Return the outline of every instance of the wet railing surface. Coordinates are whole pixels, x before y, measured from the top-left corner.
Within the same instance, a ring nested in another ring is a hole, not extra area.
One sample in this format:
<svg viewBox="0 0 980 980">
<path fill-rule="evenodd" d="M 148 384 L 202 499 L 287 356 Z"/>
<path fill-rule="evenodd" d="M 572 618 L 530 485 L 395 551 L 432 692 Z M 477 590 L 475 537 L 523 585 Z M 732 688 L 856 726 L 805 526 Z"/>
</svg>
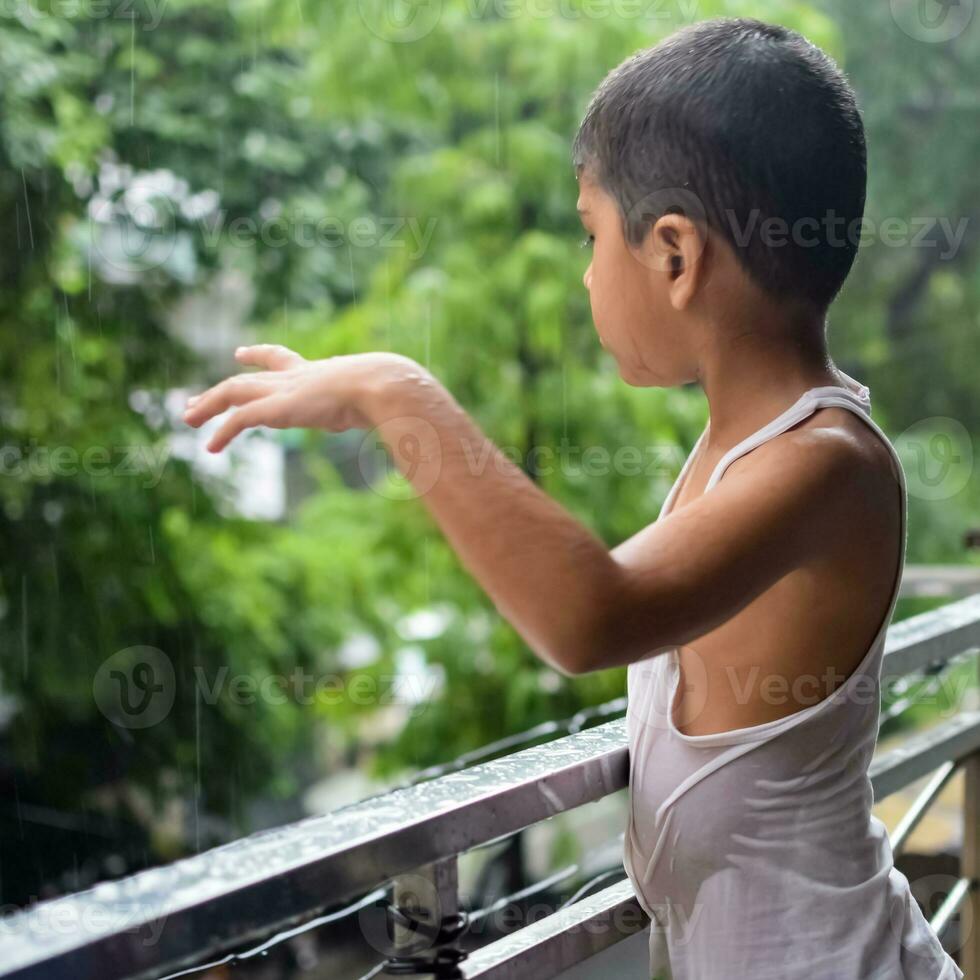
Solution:
<svg viewBox="0 0 980 980">
<path fill-rule="evenodd" d="M 628 771 L 625 719 L 621 718 L 514 754 L 277 829 L 258 833 L 187 859 L 37 905 L 0 922 L 0 976 L 36 980 L 105 980 L 159 977 L 289 929 L 391 882 L 407 876 L 431 882 L 441 920 L 450 920 L 457 912 L 456 860 L 459 854 L 626 788 Z M 457 968 L 460 977 L 552 977 L 648 925 L 626 881 L 621 881 L 472 953 Z M 878 800 L 943 766 L 910 816 L 917 820 L 959 764 L 967 769 L 967 811 L 979 816 L 980 711 L 963 711 L 875 758 L 871 775 Z M 890 627 L 882 678 L 935 673 L 949 661 L 980 649 L 980 596 L 974 596 Z M 980 829 L 966 825 L 960 895 L 945 911 L 944 929 L 976 884 Z M 975 922 L 963 955 L 972 965 L 980 924 Z M 428 946 L 452 945 L 444 935 Z"/>
</svg>

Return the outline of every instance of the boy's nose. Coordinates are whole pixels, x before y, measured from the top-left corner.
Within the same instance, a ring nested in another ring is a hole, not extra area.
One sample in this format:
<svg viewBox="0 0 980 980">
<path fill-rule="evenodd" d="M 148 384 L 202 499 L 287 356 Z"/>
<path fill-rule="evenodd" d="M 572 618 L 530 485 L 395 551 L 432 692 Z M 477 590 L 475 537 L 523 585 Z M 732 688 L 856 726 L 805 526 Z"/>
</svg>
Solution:
<svg viewBox="0 0 980 980">
<path fill-rule="evenodd" d="M 583 278 L 583 283 L 586 289 L 589 290 L 591 286 L 592 272 L 591 262 L 585 271 Z"/>
</svg>

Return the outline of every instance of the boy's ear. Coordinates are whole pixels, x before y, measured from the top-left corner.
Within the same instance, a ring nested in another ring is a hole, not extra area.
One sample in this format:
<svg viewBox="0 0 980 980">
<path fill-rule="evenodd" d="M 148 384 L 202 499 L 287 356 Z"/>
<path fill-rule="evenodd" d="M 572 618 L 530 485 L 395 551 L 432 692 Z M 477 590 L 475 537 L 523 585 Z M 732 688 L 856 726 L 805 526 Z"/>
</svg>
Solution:
<svg viewBox="0 0 980 980">
<path fill-rule="evenodd" d="M 671 304 L 678 310 L 686 308 L 704 280 L 704 264 L 702 260 L 706 242 L 703 232 L 695 222 L 682 214 L 668 213 L 655 220 L 637 251 L 639 260 L 648 268 L 665 276 Z"/>
</svg>

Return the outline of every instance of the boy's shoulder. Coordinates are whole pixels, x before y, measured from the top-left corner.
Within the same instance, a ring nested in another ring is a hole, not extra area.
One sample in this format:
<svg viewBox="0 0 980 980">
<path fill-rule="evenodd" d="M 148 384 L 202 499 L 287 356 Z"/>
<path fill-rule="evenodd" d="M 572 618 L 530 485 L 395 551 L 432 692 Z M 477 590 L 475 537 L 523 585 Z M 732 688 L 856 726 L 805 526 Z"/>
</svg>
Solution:
<svg viewBox="0 0 980 980">
<path fill-rule="evenodd" d="M 800 423 L 798 430 L 800 439 L 831 455 L 840 466 L 866 471 L 869 475 L 876 473 L 886 476 L 894 474 L 893 453 L 885 437 L 860 418 L 854 411 L 834 406 L 820 408 Z"/>
<path fill-rule="evenodd" d="M 893 509 L 897 516 L 899 476 L 893 450 L 885 437 L 848 409 L 832 406 L 820 408 L 784 433 L 766 442 L 744 458 L 745 463 L 761 467 L 792 467 L 798 469 L 804 478 L 809 476 L 836 499 L 838 505 L 850 511 L 864 510 L 884 517 Z M 829 496 L 826 504 L 833 506 Z"/>
</svg>

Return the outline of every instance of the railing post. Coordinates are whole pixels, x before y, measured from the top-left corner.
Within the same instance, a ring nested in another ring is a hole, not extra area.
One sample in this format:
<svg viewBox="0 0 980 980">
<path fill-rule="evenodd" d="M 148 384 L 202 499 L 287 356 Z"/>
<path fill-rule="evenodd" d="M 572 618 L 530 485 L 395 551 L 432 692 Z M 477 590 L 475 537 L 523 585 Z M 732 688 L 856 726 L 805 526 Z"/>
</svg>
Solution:
<svg viewBox="0 0 980 980">
<path fill-rule="evenodd" d="M 450 917 L 455 916 L 459 910 L 458 877 L 458 857 L 452 857 L 419 867 L 414 872 L 395 878 L 393 892 L 393 903 L 403 909 L 426 928 L 435 931 Z M 394 943 L 397 956 L 425 955 L 434 952 L 434 944 L 426 941 L 418 929 L 414 929 L 396 922 L 394 933 Z M 429 973 L 418 975 L 424 980 L 429 980 L 436 975 Z"/>
<path fill-rule="evenodd" d="M 964 904 L 960 920 L 961 946 L 961 967 L 967 980 L 980 980 L 980 889 L 977 884 L 980 880 L 980 753 L 974 753 L 965 760 L 964 814 L 961 876 L 971 879 L 972 886 L 967 900 Z"/>
</svg>

